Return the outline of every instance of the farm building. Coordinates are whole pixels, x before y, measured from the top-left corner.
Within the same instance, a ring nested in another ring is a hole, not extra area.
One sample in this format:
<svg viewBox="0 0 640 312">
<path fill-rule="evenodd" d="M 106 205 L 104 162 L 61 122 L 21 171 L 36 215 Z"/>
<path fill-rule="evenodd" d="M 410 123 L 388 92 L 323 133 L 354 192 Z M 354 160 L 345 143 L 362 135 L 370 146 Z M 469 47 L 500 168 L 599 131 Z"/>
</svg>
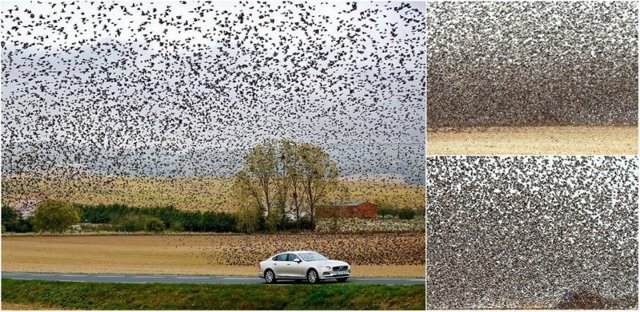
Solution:
<svg viewBox="0 0 640 312">
<path fill-rule="evenodd" d="M 317 208 L 316 215 L 321 218 L 335 217 L 350 218 L 366 218 L 373 219 L 377 218 L 378 207 L 374 204 L 364 201 L 366 202 L 360 202 L 345 204 L 322 205 Z"/>
</svg>

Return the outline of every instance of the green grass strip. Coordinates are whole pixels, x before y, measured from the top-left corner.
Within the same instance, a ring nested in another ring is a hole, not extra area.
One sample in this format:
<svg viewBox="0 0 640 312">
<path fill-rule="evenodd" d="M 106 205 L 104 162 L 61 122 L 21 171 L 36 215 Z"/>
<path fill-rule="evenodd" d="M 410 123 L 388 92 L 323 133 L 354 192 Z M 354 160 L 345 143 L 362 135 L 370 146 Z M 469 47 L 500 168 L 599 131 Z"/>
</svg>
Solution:
<svg viewBox="0 0 640 312">
<path fill-rule="evenodd" d="M 324 285 L 289 284 L 285 285 L 264 285 L 160 284 L 85 283 L 2 279 L 2 302 L 48 305 L 72 309 L 128 310 L 132 309 L 157 310 L 180 310 L 250 309 L 257 310 L 300 309 L 331 310 L 346 309 L 353 310 L 362 309 L 425 310 L 425 285 L 358 285 L 354 284 Z"/>
</svg>

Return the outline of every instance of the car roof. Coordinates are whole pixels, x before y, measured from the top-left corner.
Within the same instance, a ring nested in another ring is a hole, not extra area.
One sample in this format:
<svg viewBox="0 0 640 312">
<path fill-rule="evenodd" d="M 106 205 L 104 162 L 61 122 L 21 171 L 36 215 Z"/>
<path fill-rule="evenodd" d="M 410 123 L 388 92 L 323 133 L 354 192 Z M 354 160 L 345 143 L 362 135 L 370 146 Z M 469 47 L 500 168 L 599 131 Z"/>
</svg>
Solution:
<svg viewBox="0 0 640 312">
<path fill-rule="evenodd" d="M 314 252 L 316 251 L 304 250 L 301 250 L 297 251 L 287 251 L 281 252 L 275 255 L 278 255 L 288 253 L 296 253 L 294 254 L 303 253 L 310 252 Z"/>
</svg>

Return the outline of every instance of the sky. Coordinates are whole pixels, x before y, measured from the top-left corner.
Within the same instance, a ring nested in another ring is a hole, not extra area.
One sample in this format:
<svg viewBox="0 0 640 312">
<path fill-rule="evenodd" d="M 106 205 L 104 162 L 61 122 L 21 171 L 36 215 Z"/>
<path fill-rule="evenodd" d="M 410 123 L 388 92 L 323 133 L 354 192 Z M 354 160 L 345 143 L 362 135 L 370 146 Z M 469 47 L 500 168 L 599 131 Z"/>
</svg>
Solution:
<svg viewBox="0 0 640 312">
<path fill-rule="evenodd" d="M 52 3 L 39 1 L 2 1 L 2 108 L 4 159 L 17 160 L 24 157 L 23 149 L 11 146 L 37 143 L 62 148 L 71 143 L 90 154 L 117 150 L 155 160 L 158 151 L 186 154 L 205 149 L 227 152 L 242 151 L 269 138 L 287 138 L 321 145 L 338 157 L 359 159 L 368 154 L 395 154 L 396 159 L 369 159 L 370 167 L 399 167 L 410 161 L 417 172 L 423 167 L 415 161 L 424 155 L 424 126 L 425 34 L 424 5 L 420 3 L 382 2 L 342 2 L 152 1 L 69 1 Z M 92 159 L 71 151 L 61 158 L 78 164 Z M 204 172 L 215 174 L 213 167 Z"/>
</svg>

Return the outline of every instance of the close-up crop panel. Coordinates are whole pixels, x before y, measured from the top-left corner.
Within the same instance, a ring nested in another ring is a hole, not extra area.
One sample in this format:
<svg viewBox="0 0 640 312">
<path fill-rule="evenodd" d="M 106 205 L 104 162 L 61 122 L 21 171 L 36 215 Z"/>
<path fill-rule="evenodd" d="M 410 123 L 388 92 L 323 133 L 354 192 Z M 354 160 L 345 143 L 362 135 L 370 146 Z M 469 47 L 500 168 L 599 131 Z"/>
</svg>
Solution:
<svg viewBox="0 0 640 312">
<path fill-rule="evenodd" d="M 429 155 L 635 155 L 637 151 L 638 90 L 637 77 L 638 65 L 637 39 L 638 1 L 599 2 L 581 1 L 440 1 L 427 3 L 427 130 Z"/>
<path fill-rule="evenodd" d="M 637 309 L 638 279 L 637 231 L 638 227 L 638 160 L 634 157 L 606 157 L 534 156 L 502 157 L 453 156 L 427 158 L 427 309 Z"/>
</svg>

